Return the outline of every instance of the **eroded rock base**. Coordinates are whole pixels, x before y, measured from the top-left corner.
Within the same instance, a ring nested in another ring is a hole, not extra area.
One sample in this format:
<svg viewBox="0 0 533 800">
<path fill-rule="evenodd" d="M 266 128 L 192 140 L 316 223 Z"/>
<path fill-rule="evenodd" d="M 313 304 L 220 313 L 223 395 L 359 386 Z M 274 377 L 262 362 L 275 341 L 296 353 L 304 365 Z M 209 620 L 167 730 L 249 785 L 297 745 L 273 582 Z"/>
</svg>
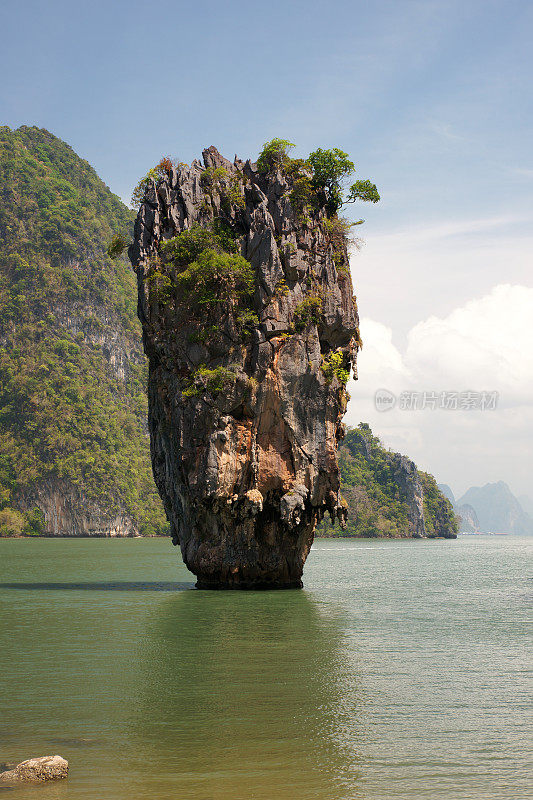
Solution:
<svg viewBox="0 0 533 800">
<path fill-rule="evenodd" d="M 276 590 L 299 589 L 303 589 L 303 581 L 300 579 L 285 582 L 277 580 L 275 581 L 244 581 L 238 580 L 234 582 L 230 580 L 225 580 L 215 581 L 211 579 L 199 576 L 195 585 L 197 589 L 208 590 Z"/>
</svg>

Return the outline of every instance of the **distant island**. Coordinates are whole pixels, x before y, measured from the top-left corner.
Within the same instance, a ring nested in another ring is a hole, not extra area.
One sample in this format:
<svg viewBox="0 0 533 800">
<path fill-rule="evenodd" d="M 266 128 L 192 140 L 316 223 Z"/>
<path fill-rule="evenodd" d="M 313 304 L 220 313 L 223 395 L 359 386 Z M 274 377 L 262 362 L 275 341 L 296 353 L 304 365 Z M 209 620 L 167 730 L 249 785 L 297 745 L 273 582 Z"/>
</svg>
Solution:
<svg viewBox="0 0 533 800">
<path fill-rule="evenodd" d="M 460 498 L 456 500 L 450 487 L 445 484 L 439 485 L 439 489 L 448 497 L 460 519 L 460 531 L 464 533 L 495 533 L 517 535 L 533 535 L 533 518 L 524 509 L 520 501 L 511 491 L 508 485 L 502 481 L 488 483 L 481 487 L 472 487 Z"/>
<path fill-rule="evenodd" d="M 458 520 L 446 495 L 439 489 L 433 476 L 417 469 L 416 465 L 406 456 L 387 450 L 372 432 L 368 424 L 362 422 L 357 428 L 348 431 L 339 448 L 339 465 L 341 477 L 341 493 L 347 509 L 347 521 L 345 531 L 326 518 L 317 529 L 317 536 L 385 537 L 398 538 L 455 538 L 458 532 Z"/>
</svg>

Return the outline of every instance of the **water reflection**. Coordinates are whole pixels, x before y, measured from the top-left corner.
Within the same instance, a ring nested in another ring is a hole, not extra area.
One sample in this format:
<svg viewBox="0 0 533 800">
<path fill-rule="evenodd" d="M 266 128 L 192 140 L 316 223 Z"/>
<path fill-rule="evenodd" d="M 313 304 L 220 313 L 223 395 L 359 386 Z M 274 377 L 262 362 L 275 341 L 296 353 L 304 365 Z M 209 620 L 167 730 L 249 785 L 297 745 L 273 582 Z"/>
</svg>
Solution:
<svg viewBox="0 0 533 800">
<path fill-rule="evenodd" d="M 192 590 L 195 584 L 191 582 L 157 581 L 153 582 L 139 581 L 94 581 L 92 582 L 52 582 L 40 583 L 36 582 L 26 583 L 22 582 L 0 583 L 0 589 L 12 589 L 26 591 L 117 591 L 164 591 L 171 592 Z"/>
<path fill-rule="evenodd" d="M 359 797 L 357 768 L 358 704 L 356 681 L 345 666 L 342 624 L 337 619 L 321 617 L 314 602 L 302 591 L 257 593 L 209 592 L 184 592 L 160 602 L 141 647 L 140 662 L 143 673 L 139 685 L 143 694 L 132 718 L 132 736 L 139 752 L 151 752 L 159 772 L 158 797 L 179 797 L 183 800 L 251 800 L 286 800 L 306 798 L 329 800 Z"/>
</svg>

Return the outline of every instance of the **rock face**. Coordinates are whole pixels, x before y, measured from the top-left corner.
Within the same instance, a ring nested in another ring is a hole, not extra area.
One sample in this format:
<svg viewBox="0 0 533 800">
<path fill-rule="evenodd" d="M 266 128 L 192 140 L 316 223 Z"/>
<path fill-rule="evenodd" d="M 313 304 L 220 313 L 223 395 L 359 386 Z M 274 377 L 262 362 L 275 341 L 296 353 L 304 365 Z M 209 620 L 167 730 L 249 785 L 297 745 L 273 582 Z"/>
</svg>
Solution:
<svg viewBox="0 0 533 800">
<path fill-rule="evenodd" d="M 453 492 L 450 486 L 446 484 L 442 484 L 438 483 L 437 487 L 442 494 L 448 499 L 453 506 L 455 506 L 456 500 Z"/>
<path fill-rule="evenodd" d="M 73 486 L 67 479 L 49 478 L 19 494 L 18 507 L 29 515 L 34 508 L 40 509 L 44 518 L 45 528 L 42 535 L 65 537 L 77 536 L 84 537 L 134 537 L 140 535 L 135 520 L 124 514 L 111 512 L 86 495 L 79 487 Z"/>
<path fill-rule="evenodd" d="M 67 778 L 68 774 L 68 761 L 58 755 L 30 759 L 20 763 L 13 769 L 0 774 L 0 782 L 7 783 L 42 782 Z"/>
<path fill-rule="evenodd" d="M 315 525 L 327 511 L 342 518 L 345 510 L 340 503 L 336 445 L 343 434 L 341 419 L 347 403 L 345 382 L 358 348 L 358 317 L 350 279 L 345 237 L 336 235 L 326 213 L 326 197 L 315 191 L 312 204 L 303 205 L 295 190 L 305 174 L 292 175 L 280 170 L 263 175 L 251 162 L 227 161 L 212 147 L 203 152 L 203 161 L 173 168 L 157 182 L 150 180 L 137 219 L 130 257 L 138 275 L 139 311 L 149 363 L 149 423 L 154 474 L 171 525 L 174 544 L 179 543 L 187 567 L 196 574 L 200 588 L 263 588 L 300 587 L 303 566 L 313 540 Z M 198 239 L 199 230 L 221 232 L 253 271 L 254 284 L 245 301 L 230 292 L 200 302 L 184 278 L 187 263 L 175 257 L 180 243 Z"/>
<path fill-rule="evenodd" d="M 426 530 L 427 536 L 433 538 L 457 538 L 459 519 L 455 513 L 452 505 L 448 498 L 439 491 L 434 478 L 426 473 L 421 473 L 422 480 L 424 488 L 424 503 Z"/>
<path fill-rule="evenodd" d="M 460 518 L 460 523 L 461 531 L 467 533 L 477 533 L 481 532 L 481 528 L 475 509 L 469 504 L 466 503 L 456 508 L 456 512 Z"/>
<path fill-rule="evenodd" d="M 405 456 L 398 453 L 390 453 L 390 464 L 392 468 L 395 482 L 399 489 L 400 495 L 405 498 L 408 510 L 408 534 L 414 538 L 423 538 L 427 535 L 424 514 L 424 492 L 422 483 L 415 463 Z"/>
</svg>

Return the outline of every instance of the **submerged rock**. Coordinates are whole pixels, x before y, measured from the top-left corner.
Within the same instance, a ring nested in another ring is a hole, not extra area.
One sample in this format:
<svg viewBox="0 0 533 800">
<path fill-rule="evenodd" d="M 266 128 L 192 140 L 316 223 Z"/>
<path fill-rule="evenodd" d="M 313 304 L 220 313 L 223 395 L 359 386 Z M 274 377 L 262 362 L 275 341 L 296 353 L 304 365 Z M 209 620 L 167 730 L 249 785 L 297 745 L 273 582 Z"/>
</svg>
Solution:
<svg viewBox="0 0 533 800">
<path fill-rule="evenodd" d="M 149 423 L 154 474 L 171 525 L 174 544 L 179 543 L 186 566 L 197 575 L 199 588 L 267 588 L 300 587 L 303 567 L 313 540 L 315 527 L 326 511 L 344 520 L 345 508 L 340 502 L 337 445 L 343 434 L 341 419 L 347 404 L 345 384 L 359 346 L 358 315 L 350 277 L 345 230 L 336 216 L 327 215 L 327 195 L 311 186 L 305 166 L 263 174 L 250 161 L 230 163 L 212 146 L 203 152 L 203 161 L 171 168 L 157 181 L 147 179 L 145 197 L 138 214 L 130 257 L 138 275 L 139 311 L 149 363 Z"/>
<path fill-rule="evenodd" d="M 67 778 L 69 766 L 68 761 L 58 755 L 30 759 L 22 762 L 12 769 L 6 772 L 0 773 L 0 782 L 7 783 L 42 782 Z"/>
</svg>

